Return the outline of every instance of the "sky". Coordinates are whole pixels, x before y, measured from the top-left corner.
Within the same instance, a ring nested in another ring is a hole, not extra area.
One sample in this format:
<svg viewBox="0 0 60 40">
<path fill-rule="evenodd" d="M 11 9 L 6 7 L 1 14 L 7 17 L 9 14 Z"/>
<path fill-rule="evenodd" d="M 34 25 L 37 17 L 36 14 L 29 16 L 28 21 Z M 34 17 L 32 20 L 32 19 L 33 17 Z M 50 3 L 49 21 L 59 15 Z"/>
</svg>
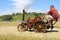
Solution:
<svg viewBox="0 0 60 40">
<path fill-rule="evenodd" d="M 28 12 L 43 12 L 41 13 L 45 12 L 44 13 L 48 12 L 48 11 L 50 7 L 50 5 L 54 5 L 55 7 L 58 11 L 60 14 L 60 0 L 0 0 L 0 15 L 10 14 L 20 12 L 22 12 L 23 8 L 24 9 Z"/>
</svg>

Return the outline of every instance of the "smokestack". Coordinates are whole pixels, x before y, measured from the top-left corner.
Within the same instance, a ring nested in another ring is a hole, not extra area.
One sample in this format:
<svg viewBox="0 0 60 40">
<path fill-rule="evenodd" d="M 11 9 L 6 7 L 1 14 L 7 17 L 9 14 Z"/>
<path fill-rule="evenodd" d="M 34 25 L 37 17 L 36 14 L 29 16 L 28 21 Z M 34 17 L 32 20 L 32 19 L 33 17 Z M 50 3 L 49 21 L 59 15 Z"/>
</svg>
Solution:
<svg viewBox="0 0 60 40">
<path fill-rule="evenodd" d="M 29 9 L 33 3 L 32 1 L 32 3 L 24 7 L 23 12 L 22 21 L 26 20 L 25 19 L 25 15 L 27 12 L 25 10 Z"/>
<path fill-rule="evenodd" d="M 23 10 L 23 14 L 22 21 L 26 20 L 25 19 L 25 16 L 26 12 L 24 8 Z"/>
</svg>

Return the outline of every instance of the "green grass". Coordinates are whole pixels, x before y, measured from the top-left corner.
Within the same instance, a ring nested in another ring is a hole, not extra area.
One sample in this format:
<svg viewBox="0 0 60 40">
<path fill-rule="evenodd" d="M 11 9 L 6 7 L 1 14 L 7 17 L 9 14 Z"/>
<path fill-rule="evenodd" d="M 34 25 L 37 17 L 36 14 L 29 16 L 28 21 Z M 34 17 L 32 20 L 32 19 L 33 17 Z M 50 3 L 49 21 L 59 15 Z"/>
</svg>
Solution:
<svg viewBox="0 0 60 40">
<path fill-rule="evenodd" d="M 13 16 L 13 21 L 22 20 L 22 15 L 15 15 L 17 16 Z"/>
<path fill-rule="evenodd" d="M 13 21 L 17 21 L 22 20 L 22 13 L 21 15 L 17 15 L 13 16 Z M 35 18 L 35 15 L 33 14 L 25 14 L 25 21 L 28 17 L 32 18 Z M 38 15 L 41 17 L 43 17 L 43 15 Z"/>
<path fill-rule="evenodd" d="M 17 16 L 13 16 L 13 21 L 22 20 L 22 15 L 15 15 Z M 34 15 L 32 14 L 25 14 L 25 19 L 26 21 L 27 17 L 34 18 Z"/>
</svg>

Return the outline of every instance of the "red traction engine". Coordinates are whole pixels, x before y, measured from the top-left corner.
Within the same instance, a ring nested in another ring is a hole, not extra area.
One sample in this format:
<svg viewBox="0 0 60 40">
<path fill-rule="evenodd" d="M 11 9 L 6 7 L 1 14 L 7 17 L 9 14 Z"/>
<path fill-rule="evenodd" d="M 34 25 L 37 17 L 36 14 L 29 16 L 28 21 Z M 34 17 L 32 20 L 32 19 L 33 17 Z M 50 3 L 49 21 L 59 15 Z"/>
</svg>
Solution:
<svg viewBox="0 0 60 40">
<path fill-rule="evenodd" d="M 19 30 L 17 31 L 23 31 L 30 30 L 31 31 L 32 30 L 36 32 L 46 32 L 46 24 L 40 16 L 37 16 L 33 19 L 31 19 L 29 18 L 22 23 L 18 25 L 17 29 Z"/>
</svg>

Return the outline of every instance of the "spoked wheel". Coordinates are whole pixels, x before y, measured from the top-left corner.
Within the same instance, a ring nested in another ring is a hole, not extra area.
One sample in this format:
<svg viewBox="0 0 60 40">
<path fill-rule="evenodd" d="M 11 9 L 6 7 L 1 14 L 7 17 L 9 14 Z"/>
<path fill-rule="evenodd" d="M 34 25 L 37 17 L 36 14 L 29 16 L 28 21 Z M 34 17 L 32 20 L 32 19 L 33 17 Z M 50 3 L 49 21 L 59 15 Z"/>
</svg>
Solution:
<svg viewBox="0 0 60 40">
<path fill-rule="evenodd" d="M 41 21 L 37 21 L 34 25 L 35 25 L 35 27 L 36 30 L 33 31 L 42 32 L 46 32 L 46 27 L 45 23 Z"/>
<path fill-rule="evenodd" d="M 19 24 L 17 27 L 18 32 L 19 31 L 23 31 L 27 30 L 26 26 L 23 24 Z"/>
</svg>

